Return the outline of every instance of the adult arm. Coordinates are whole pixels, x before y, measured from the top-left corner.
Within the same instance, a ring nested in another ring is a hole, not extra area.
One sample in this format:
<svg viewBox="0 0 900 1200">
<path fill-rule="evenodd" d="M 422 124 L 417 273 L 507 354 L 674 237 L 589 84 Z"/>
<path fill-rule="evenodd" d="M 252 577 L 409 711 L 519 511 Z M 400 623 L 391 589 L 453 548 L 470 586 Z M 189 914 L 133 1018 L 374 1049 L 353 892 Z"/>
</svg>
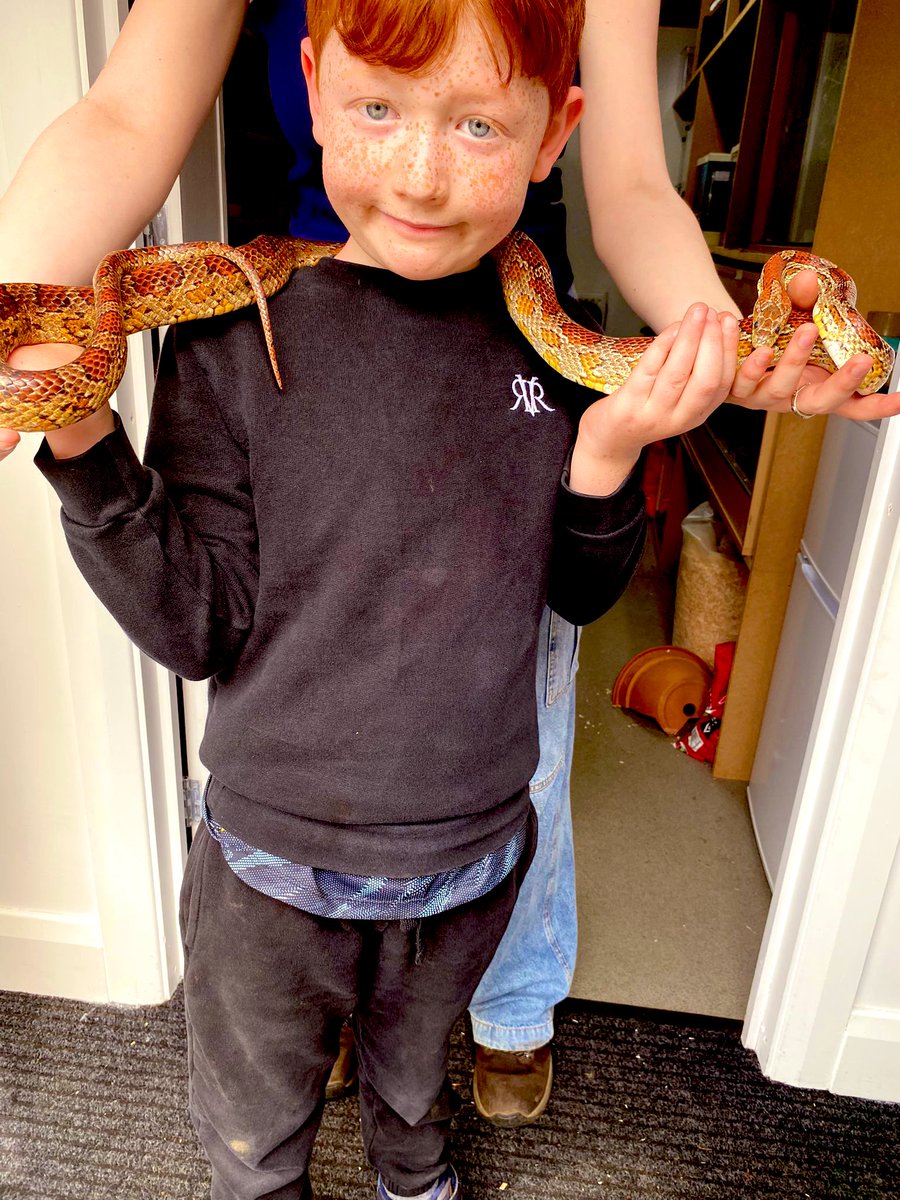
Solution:
<svg viewBox="0 0 900 1200">
<path fill-rule="evenodd" d="M 84 98 L 54 121 L 33 144 L 0 203 L 0 279 L 82 284 L 89 282 L 99 260 L 108 252 L 129 245 L 163 203 L 191 145 L 218 92 L 246 13 L 248 0 L 136 0 L 105 66 Z M 78 356 L 77 347 L 24 347 L 11 357 L 14 366 L 33 369 L 54 366 Z M 13 450 L 20 438 L 12 430 L 0 430 L 0 461 Z"/>
<path fill-rule="evenodd" d="M 0 278 L 79 284 L 88 283 L 103 254 L 129 244 L 162 204 L 199 129 L 218 93 L 246 12 L 247 0 L 136 0 L 104 67 L 85 97 L 55 120 L 34 143 L 0 202 Z"/>
<path fill-rule="evenodd" d="M 581 157 L 594 246 L 629 305 L 656 331 L 682 319 L 691 304 L 700 301 L 720 312 L 741 314 L 721 283 L 696 218 L 672 186 L 666 165 L 658 99 L 657 54 L 659 0 L 587 0 L 587 15 L 581 53 L 581 81 L 587 99 L 581 125 Z M 729 399 L 747 407 L 787 412 L 796 388 L 804 383 L 804 411 L 811 413 L 835 413 L 856 419 L 870 419 L 900 411 L 900 397 L 873 396 L 860 399 L 854 392 L 871 364 L 867 356 L 857 356 L 832 376 L 805 364 L 817 333 L 811 324 L 796 331 L 790 353 L 770 372 L 771 353 L 764 349 L 755 351 L 736 375 Z M 793 280 L 790 290 L 795 305 L 810 307 L 816 297 L 815 279 L 808 273 Z"/>
<path fill-rule="evenodd" d="M 659 0 L 588 0 L 581 56 L 581 80 L 587 99 L 581 126 L 581 152 L 585 189 L 595 250 L 609 270 L 627 303 L 657 332 L 682 317 L 692 303 L 702 301 L 719 311 L 740 312 L 720 281 L 696 218 L 671 184 L 666 163 L 658 100 L 657 63 Z"/>
</svg>

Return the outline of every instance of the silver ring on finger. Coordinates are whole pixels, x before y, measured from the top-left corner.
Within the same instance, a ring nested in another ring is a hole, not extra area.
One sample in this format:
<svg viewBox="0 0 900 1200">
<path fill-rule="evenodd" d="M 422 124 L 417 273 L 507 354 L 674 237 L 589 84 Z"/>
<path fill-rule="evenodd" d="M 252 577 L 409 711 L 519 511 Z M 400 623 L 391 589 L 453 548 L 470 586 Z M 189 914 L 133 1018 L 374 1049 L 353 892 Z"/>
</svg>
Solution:
<svg viewBox="0 0 900 1200">
<path fill-rule="evenodd" d="M 804 420 L 810 419 L 817 414 L 803 412 L 797 405 L 798 396 L 804 388 L 809 386 L 808 382 L 798 386 L 794 392 L 790 404 L 790 410 L 796 416 Z"/>
</svg>

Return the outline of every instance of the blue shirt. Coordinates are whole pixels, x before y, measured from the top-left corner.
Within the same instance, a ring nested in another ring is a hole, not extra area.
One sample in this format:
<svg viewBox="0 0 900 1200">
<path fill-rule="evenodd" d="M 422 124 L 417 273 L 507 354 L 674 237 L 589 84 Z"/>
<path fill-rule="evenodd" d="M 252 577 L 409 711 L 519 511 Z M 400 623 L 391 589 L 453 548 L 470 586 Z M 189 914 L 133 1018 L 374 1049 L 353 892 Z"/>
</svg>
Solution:
<svg viewBox="0 0 900 1200">
<path fill-rule="evenodd" d="M 508 844 L 472 863 L 451 871 L 408 879 L 396 879 L 384 876 L 367 877 L 302 866 L 278 855 L 255 848 L 228 832 L 212 818 L 204 802 L 204 820 L 211 835 L 219 844 L 230 868 L 249 886 L 277 900 L 318 916 L 335 919 L 416 920 L 428 917 L 479 898 L 497 886 L 513 869 L 524 847 L 525 831 L 524 825 Z"/>
</svg>

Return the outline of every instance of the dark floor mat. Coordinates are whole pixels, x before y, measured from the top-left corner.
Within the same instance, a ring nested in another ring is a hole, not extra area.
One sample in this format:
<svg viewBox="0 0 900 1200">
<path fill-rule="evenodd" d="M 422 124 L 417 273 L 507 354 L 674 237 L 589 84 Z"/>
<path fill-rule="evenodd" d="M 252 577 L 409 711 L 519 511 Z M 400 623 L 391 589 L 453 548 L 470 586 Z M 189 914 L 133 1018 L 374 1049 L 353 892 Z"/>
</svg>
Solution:
<svg viewBox="0 0 900 1200">
<path fill-rule="evenodd" d="M 454 1157 L 466 1200 L 611 1200 L 793 1197 L 864 1200 L 900 1198 L 900 1107 L 778 1086 L 761 1076 L 754 1056 L 741 1047 L 737 1026 L 569 1002 L 558 1010 L 555 1087 L 547 1112 L 538 1125 L 518 1130 L 496 1130 L 475 1115 L 469 1087 L 470 1045 L 462 1024 L 453 1040 L 452 1075 L 464 1102 L 457 1123 Z M 5 1200 L 198 1200 L 208 1195 L 208 1172 L 186 1117 L 183 1013 L 179 994 L 169 1005 L 134 1009 L 83 1004 L 0 992 L 0 1196 Z M 363 1160 L 355 1098 L 328 1104 L 313 1164 L 317 1200 L 360 1200 L 373 1197 L 374 1175 Z"/>
</svg>

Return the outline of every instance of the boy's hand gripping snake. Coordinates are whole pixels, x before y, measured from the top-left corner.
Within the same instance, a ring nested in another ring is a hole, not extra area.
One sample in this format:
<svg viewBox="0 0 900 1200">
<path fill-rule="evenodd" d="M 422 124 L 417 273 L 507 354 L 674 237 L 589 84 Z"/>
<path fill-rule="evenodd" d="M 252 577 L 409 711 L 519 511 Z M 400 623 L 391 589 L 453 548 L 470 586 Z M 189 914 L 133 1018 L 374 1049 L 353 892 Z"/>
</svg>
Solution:
<svg viewBox="0 0 900 1200">
<path fill-rule="evenodd" d="M 124 372 L 128 333 L 220 314 L 258 303 L 269 354 L 279 387 L 281 383 L 265 299 L 283 287 L 293 271 L 335 254 L 341 246 L 284 237 L 261 236 L 239 249 L 203 242 L 119 251 L 102 259 L 90 288 L 32 284 L 0 284 L 0 427 L 31 431 L 59 428 L 84 418 L 112 395 Z M 877 390 L 892 371 L 893 352 L 855 309 L 856 289 L 851 277 L 829 262 L 802 250 L 785 250 L 769 259 L 763 268 L 753 314 L 741 322 L 737 367 L 757 345 L 772 345 L 777 360 L 797 326 L 811 319 L 807 311 L 793 309 L 786 288 L 791 277 L 810 268 L 818 277 L 819 295 L 811 315 L 820 332 L 809 361 L 832 372 L 859 351 L 871 355 L 874 364 L 859 389 L 863 395 Z M 615 339 L 578 326 L 558 305 L 546 261 L 528 237 L 517 230 L 493 251 L 510 316 L 534 348 L 553 369 L 590 389 L 610 394 L 623 384 L 652 339 L 645 337 Z M 85 347 L 78 359 L 54 369 L 34 371 L 12 369 L 5 360 L 18 346 L 50 342 L 72 343 Z"/>
</svg>

